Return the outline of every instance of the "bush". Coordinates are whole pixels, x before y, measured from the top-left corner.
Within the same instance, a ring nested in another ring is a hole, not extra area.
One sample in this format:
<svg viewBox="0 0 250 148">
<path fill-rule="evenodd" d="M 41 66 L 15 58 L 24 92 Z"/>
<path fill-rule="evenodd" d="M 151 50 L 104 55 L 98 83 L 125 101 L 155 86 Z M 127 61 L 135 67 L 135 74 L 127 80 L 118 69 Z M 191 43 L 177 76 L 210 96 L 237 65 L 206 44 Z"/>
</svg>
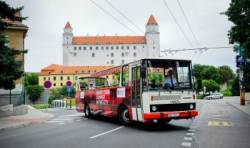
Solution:
<svg viewBox="0 0 250 148">
<path fill-rule="evenodd" d="M 35 104 L 31 106 L 35 108 L 38 109 L 44 109 L 49 108 L 49 104 Z"/>
<path fill-rule="evenodd" d="M 44 89 L 42 86 L 36 85 L 31 85 L 27 87 L 27 92 L 29 96 L 29 99 L 33 102 L 37 101 L 40 97 L 41 93 L 45 90 Z"/>
<path fill-rule="evenodd" d="M 197 97 L 197 99 L 204 99 L 205 98 L 205 94 L 198 94 Z"/>
<path fill-rule="evenodd" d="M 63 99 L 63 95 L 61 93 L 61 89 L 59 88 L 52 88 L 50 91 L 50 96 L 48 102 L 48 104 L 51 104 L 53 100 Z"/>
<path fill-rule="evenodd" d="M 230 89 L 227 89 L 222 92 L 223 94 L 223 96 L 232 96 L 232 91 L 231 93 Z"/>
<path fill-rule="evenodd" d="M 219 84 L 214 81 L 215 80 L 210 79 L 208 80 L 202 80 L 202 87 L 206 86 L 204 87 L 206 87 L 206 91 L 208 92 L 213 91 L 211 92 L 218 91 L 220 89 Z"/>
</svg>

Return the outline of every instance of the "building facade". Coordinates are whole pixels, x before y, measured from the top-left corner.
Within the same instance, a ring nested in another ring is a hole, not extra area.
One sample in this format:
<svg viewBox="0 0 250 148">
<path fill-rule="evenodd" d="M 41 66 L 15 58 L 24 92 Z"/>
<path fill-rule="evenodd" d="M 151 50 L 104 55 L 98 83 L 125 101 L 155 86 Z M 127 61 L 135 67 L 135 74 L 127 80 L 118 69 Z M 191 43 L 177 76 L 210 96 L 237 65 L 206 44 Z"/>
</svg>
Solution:
<svg viewBox="0 0 250 148">
<path fill-rule="evenodd" d="M 71 26 L 69 22 L 67 22 L 64 28 L 63 39 L 63 65 L 71 66 L 76 65 L 87 65 L 91 66 L 102 65 L 116 66 L 143 58 L 148 57 L 160 57 L 160 49 L 159 26 L 152 14 L 149 18 L 145 28 L 145 35 L 139 36 L 141 35 L 135 36 L 116 36 L 118 35 L 112 36 L 74 36 L 73 32 L 73 28 Z"/>
<path fill-rule="evenodd" d="M 90 74 L 103 70 L 104 70 L 112 67 L 108 66 L 66 66 L 54 64 L 52 64 L 48 66 L 44 68 L 43 68 L 39 74 L 39 85 L 44 86 L 44 84 L 46 81 L 50 81 L 52 85 L 51 84 L 51 88 L 53 88 L 65 86 L 68 81 L 70 81 L 73 85 L 77 82 L 78 78 L 83 77 L 90 76 Z"/>
</svg>

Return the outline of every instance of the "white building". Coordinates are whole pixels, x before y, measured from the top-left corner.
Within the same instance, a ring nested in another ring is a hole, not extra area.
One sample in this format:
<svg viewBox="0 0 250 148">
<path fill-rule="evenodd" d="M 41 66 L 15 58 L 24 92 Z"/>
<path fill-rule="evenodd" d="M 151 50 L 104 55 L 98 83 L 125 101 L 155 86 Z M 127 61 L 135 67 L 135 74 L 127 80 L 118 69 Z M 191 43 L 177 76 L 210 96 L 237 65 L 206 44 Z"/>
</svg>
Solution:
<svg viewBox="0 0 250 148">
<path fill-rule="evenodd" d="M 116 36 L 118 35 L 112 36 L 73 36 L 73 30 L 69 22 L 67 22 L 64 28 L 63 39 L 63 65 L 67 66 L 82 65 L 96 66 L 97 65 L 110 65 L 114 66 L 130 62 L 139 59 L 147 57 L 160 57 L 160 46 L 159 31 L 159 27 L 153 15 L 151 15 L 145 27 L 146 31 L 144 36 Z"/>
</svg>

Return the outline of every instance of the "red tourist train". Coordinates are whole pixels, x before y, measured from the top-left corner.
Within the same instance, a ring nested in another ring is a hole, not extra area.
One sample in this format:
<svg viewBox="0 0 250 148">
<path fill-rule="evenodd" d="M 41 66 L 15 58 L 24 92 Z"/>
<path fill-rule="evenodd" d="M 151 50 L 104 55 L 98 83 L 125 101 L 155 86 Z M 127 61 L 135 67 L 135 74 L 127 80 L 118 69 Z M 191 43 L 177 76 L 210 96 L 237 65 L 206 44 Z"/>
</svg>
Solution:
<svg viewBox="0 0 250 148">
<path fill-rule="evenodd" d="M 195 117 L 199 114 L 196 109 L 195 96 L 193 92 L 193 87 L 191 75 L 191 60 L 185 60 L 150 58 L 143 59 L 95 73 L 89 77 L 79 78 L 79 82 L 77 83 L 76 100 L 76 108 L 78 112 L 84 112 L 86 117 L 90 117 L 96 115 L 101 115 L 109 117 L 117 117 L 121 123 L 128 124 L 134 121 L 138 121 L 146 123 L 149 122 L 159 122 L 166 123 L 173 119 L 190 119 Z"/>
</svg>

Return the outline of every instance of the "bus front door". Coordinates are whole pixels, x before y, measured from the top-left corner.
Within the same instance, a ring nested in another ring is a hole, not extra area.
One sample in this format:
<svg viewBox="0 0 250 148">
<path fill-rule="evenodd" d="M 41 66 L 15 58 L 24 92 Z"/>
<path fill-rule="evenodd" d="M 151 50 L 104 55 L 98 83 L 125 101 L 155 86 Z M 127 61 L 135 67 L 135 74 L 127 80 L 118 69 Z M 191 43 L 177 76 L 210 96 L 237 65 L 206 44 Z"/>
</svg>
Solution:
<svg viewBox="0 0 250 148">
<path fill-rule="evenodd" d="M 132 112 L 133 120 L 138 121 L 142 121 L 142 117 L 141 100 L 141 85 L 140 66 L 134 66 L 136 67 L 132 67 L 131 79 L 132 81 Z"/>
</svg>

